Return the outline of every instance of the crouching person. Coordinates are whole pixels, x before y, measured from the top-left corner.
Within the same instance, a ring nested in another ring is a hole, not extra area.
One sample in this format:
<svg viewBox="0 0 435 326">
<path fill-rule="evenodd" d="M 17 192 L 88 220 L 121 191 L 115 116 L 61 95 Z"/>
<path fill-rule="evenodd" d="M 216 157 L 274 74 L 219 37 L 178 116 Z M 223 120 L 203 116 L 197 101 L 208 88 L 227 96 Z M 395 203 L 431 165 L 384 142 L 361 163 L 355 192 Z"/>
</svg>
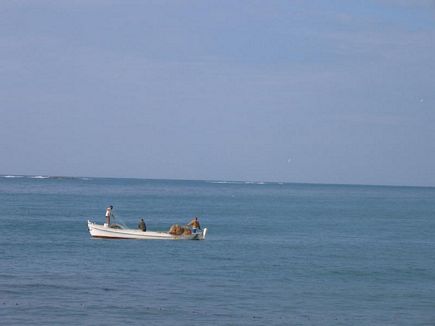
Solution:
<svg viewBox="0 0 435 326">
<path fill-rule="evenodd" d="M 143 218 L 142 218 L 139 223 L 138 225 L 138 229 L 139 229 L 145 232 L 146 230 L 146 225 Z"/>
</svg>

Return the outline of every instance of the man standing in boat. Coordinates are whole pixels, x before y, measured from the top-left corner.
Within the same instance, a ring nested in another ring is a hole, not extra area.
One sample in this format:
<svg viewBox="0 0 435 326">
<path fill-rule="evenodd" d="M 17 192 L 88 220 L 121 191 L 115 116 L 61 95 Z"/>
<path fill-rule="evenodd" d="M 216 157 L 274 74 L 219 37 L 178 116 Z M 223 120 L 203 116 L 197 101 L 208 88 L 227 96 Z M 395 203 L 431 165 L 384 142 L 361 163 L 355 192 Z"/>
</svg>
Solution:
<svg viewBox="0 0 435 326">
<path fill-rule="evenodd" d="M 112 205 L 110 206 L 106 209 L 106 222 L 107 226 L 110 226 L 110 220 L 112 213 L 113 206 Z"/>
<path fill-rule="evenodd" d="M 201 230 L 201 227 L 197 217 L 195 217 L 188 223 L 189 224 L 187 225 L 192 227 L 192 233 L 196 233 L 197 229 Z"/>
</svg>

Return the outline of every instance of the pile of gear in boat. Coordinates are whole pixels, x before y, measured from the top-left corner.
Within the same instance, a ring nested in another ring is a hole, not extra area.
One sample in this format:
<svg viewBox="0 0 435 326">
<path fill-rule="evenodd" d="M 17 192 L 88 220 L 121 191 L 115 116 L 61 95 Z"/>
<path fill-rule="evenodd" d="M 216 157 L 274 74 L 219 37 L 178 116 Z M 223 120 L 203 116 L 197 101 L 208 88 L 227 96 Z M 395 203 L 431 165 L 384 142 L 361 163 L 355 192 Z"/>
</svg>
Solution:
<svg viewBox="0 0 435 326">
<path fill-rule="evenodd" d="M 201 227 L 197 217 L 194 217 L 188 224 L 184 226 L 181 226 L 177 224 L 173 224 L 170 228 L 168 233 L 174 235 L 189 235 L 193 233 L 196 233 L 196 230 L 201 230 Z"/>
</svg>

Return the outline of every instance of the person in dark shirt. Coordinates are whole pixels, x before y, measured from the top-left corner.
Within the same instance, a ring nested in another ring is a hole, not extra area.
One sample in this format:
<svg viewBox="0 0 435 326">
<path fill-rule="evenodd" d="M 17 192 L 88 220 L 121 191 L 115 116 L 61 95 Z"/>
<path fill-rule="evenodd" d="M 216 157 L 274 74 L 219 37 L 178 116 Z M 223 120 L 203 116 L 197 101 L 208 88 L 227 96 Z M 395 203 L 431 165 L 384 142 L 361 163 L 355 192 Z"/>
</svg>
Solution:
<svg viewBox="0 0 435 326">
<path fill-rule="evenodd" d="M 146 230 L 146 225 L 143 218 L 142 218 L 139 223 L 138 226 L 139 229 L 145 232 Z"/>
</svg>

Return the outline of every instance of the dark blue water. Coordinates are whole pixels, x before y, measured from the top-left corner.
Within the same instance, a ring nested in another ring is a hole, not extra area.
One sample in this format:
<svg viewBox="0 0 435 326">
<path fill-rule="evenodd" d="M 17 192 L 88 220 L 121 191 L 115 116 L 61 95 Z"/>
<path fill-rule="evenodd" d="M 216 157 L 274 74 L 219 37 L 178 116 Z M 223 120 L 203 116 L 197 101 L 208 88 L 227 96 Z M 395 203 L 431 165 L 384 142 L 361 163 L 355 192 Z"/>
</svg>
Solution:
<svg viewBox="0 0 435 326">
<path fill-rule="evenodd" d="M 0 177 L 0 325 L 68 324 L 95 325 L 417 325 L 435 325 L 435 188 L 346 186 L 324 185 L 219 183 L 196 181 L 160 181 L 152 180 L 56 178 L 41 179 Z M 105 209 L 110 204 L 114 205 L 114 214 L 125 223 L 134 227 L 142 216 L 151 230 L 167 230 L 172 223 L 187 223 L 192 216 L 199 216 L 202 225 L 209 228 L 206 241 L 112 240 L 91 239 L 87 230 L 87 218 L 103 224 Z"/>
</svg>

